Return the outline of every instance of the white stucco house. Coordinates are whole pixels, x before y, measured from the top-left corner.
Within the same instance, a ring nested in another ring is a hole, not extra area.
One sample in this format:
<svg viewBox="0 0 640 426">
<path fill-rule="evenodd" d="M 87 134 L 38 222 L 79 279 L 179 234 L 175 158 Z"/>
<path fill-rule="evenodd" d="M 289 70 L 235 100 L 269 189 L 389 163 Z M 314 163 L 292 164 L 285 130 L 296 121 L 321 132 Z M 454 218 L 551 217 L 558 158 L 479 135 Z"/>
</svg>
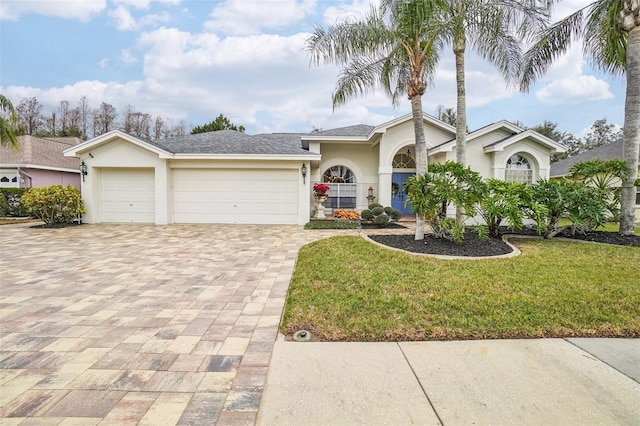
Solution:
<svg viewBox="0 0 640 426">
<path fill-rule="evenodd" d="M 81 192 L 89 210 L 83 220 L 88 223 L 109 222 L 136 222 L 161 224 L 188 223 L 306 224 L 313 210 L 312 187 L 315 182 L 325 182 L 330 186 L 329 199 L 324 203 L 329 211 L 334 208 L 365 209 L 371 197 L 383 205 L 390 205 L 407 213 L 401 188 L 405 180 L 415 173 L 413 117 L 409 114 L 377 126 L 358 125 L 303 134 L 269 134 L 249 135 L 228 130 L 150 141 L 115 130 L 66 150 L 64 155 L 79 158 L 86 168 Z M 550 154 L 565 151 L 561 145 L 531 130 L 524 130 L 506 121 L 499 121 L 468 134 L 467 156 L 470 167 L 486 177 L 532 182 L 550 176 Z M 455 128 L 425 113 L 424 124 L 430 162 L 455 161 Z"/>
</svg>

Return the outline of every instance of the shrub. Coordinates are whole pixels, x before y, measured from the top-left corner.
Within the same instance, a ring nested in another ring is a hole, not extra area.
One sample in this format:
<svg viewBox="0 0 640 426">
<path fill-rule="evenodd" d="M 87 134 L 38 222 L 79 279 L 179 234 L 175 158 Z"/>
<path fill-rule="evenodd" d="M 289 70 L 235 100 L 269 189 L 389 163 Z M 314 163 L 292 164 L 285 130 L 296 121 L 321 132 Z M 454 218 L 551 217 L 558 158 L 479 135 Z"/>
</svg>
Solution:
<svg viewBox="0 0 640 426">
<path fill-rule="evenodd" d="M 372 210 L 377 207 L 382 207 L 380 208 L 384 207 L 380 204 L 378 203 L 372 203 L 368 205 L 368 209 L 371 210 Z"/>
<path fill-rule="evenodd" d="M 480 174 L 455 162 L 448 161 L 442 164 L 437 163 L 430 166 L 427 174 L 413 176 L 407 180 L 403 189 L 407 194 L 407 201 L 411 202 L 411 210 L 419 215 L 429 217 L 429 223 L 434 237 L 452 239 L 457 242 L 462 242 L 464 235 L 464 222 L 467 217 L 473 217 L 476 213 L 476 203 L 482 198 L 482 180 Z M 447 217 L 447 210 L 448 206 L 455 207 L 458 212 L 464 212 L 455 221 Z"/>
<path fill-rule="evenodd" d="M 374 216 L 378 216 L 384 214 L 385 212 L 383 207 L 375 207 L 370 211 L 372 212 Z"/>
<path fill-rule="evenodd" d="M 368 221 L 373 219 L 374 217 L 373 213 L 368 209 L 366 209 L 361 212 L 361 218 L 364 220 Z"/>
<path fill-rule="evenodd" d="M 21 201 L 23 205 L 31 215 L 45 222 L 45 226 L 52 226 L 56 224 L 71 223 L 86 211 L 84 204 L 79 191 L 76 187 L 69 185 L 65 187 L 61 185 L 55 185 L 47 187 L 32 188 L 21 197 Z"/>
<path fill-rule="evenodd" d="M 391 212 L 387 214 L 389 215 L 391 220 L 393 221 L 397 221 L 401 219 L 402 217 L 402 212 L 399 210 L 395 209 L 391 209 Z"/>
<path fill-rule="evenodd" d="M 389 223 L 390 219 L 388 215 L 384 213 L 381 214 L 376 216 L 374 220 L 374 222 L 377 226 L 384 227 Z"/>
<path fill-rule="evenodd" d="M 14 217 L 23 217 L 28 216 L 28 213 L 22 204 L 20 200 L 22 195 L 28 191 L 28 188 L 0 188 L 0 198 L 3 198 L 7 204 L 7 208 L 3 215 Z"/>
<path fill-rule="evenodd" d="M 9 209 L 9 205 L 5 197 L 1 194 L 0 195 L 0 217 L 3 217 L 8 215 Z"/>
<path fill-rule="evenodd" d="M 551 238 L 565 230 L 571 233 L 579 232 L 583 233 L 601 226 L 606 221 L 606 202 L 598 193 L 596 189 L 579 182 L 573 182 L 566 179 L 549 181 L 544 179 L 538 181 L 533 187 L 534 200 L 545 207 L 544 212 L 535 218 L 538 228 L 538 232 L 542 234 L 544 238 Z M 559 226 L 562 218 L 568 219 L 572 225 Z"/>
</svg>

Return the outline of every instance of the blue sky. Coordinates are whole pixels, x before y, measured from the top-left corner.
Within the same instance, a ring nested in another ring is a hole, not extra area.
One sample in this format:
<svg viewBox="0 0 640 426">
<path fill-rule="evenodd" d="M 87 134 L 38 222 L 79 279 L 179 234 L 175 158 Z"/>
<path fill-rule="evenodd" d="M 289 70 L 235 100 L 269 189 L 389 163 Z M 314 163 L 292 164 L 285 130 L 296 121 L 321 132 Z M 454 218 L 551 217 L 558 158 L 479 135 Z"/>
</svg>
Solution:
<svg viewBox="0 0 640 426">
<path fill-rule="evenodd" d="M 103 101 L 114 105 L 120 113 L 129 104 L 139 111 L 166 119 L 200 125 L 223 113 L 235 124 L 246 126 L 248 133 L 275 132 L 309 132 L 315 127 L 325 129 L 357 124 L 377 125 L 410 112 L 409 101 L 394 109 L 382 92 L 356 99 L 333 111 L 331 97 L 339 69 L 329 66 L 311 67 L 303 45 L 316 24 L 326 26 L 349 16 L 362 16 L 369 8 L 369 0 L 229 0 L 219 1 L 167 0 L 3 0 L 0 4 L 0 90 L 16 104 L 26 97 L 36 97 L 48 110 L 66 99 L 73 108 L 83 94 L 94 109 Z M 507 89 L 498 73 L 489 65 L 470 54 L 467 60 L 467 98 L 469 126 L 471 130 L 502 119 L 522 122 L 529 127 L 546 120 L 557 122 L 559 129 L 581 136 L 595 120 L 606 118 L 611 123 L 623 125 L 625 79 L 620 77 L 610 77 L 590 69 L 576 44 L 526 95 Z M 455 107 L 455 79 L 453 54 L 448 50 L 443 52 L 435 83 L 422 98 L 425 112 L 434 114 L 437 106 Z M 565 0 L 556 9 L 557 17 L 589 4 L 591 0 Z"/>
</svg>

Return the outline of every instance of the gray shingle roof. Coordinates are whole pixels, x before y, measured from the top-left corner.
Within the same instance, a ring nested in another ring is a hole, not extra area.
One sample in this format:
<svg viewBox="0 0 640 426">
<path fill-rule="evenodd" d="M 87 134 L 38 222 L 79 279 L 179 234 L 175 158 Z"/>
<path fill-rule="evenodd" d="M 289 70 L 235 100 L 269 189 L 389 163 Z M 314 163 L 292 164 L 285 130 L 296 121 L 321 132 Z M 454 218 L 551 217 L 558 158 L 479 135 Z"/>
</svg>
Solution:
<svg viewBox="0 0 640 426">
<path fill-rule="evenodd" d="M 302 149 L 299 134 L 250 135 L 230 130 L 217 131 L 181 136 L 168 139 L 147 141 L 151 144 L 174 154 L 210 154 L 287 155 L 309 155 L 308 151 Z"/>
<path fill-rule="evenodd" d="M 375 127 L 370 125 L 358 124 L 360 125 L 349 126 L 340 128 L 325 130 L 316 131 L 308 134 L 308 136 L 337 136 L 360 137 L 367 137 Z"/>
<path fill-rule="evenodd" d="M 567 175 L 572 166 L 577 163 L 585 161 L 589 161 L 597 159 L 605 160 L 618 159 L 622 159 L 622 139 L 608 144 L 601 147 L 590 150 L 574 156 L 551 164 L 550 171 L 550 177 L 558 177 Z"/>
</svg>

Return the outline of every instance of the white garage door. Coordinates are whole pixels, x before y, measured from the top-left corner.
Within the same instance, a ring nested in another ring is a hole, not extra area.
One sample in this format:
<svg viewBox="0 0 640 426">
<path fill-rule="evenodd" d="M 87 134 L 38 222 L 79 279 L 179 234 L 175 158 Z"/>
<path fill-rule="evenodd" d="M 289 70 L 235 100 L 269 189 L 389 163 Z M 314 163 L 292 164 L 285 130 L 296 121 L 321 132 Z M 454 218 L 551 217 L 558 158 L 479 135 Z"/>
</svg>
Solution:
<svg viewBox="0 0 640 426">
<path fill-rule="evenodd" d="M 141 169 L 115 168 L 102 170 L 101 206 L 102 212 L 102 222 L 126 223 L 130 222 L 145 223 L 155 223 L 155 186 L 153 169 Z"/>
<path fill-rule="evenodd" d="M 296 224 L 298 220 L 298 170 L 270 169 L 247 170 L 229 169 L 173 169 L 174 223 L 228 223 L 251 224 Z"/>
</svg>

